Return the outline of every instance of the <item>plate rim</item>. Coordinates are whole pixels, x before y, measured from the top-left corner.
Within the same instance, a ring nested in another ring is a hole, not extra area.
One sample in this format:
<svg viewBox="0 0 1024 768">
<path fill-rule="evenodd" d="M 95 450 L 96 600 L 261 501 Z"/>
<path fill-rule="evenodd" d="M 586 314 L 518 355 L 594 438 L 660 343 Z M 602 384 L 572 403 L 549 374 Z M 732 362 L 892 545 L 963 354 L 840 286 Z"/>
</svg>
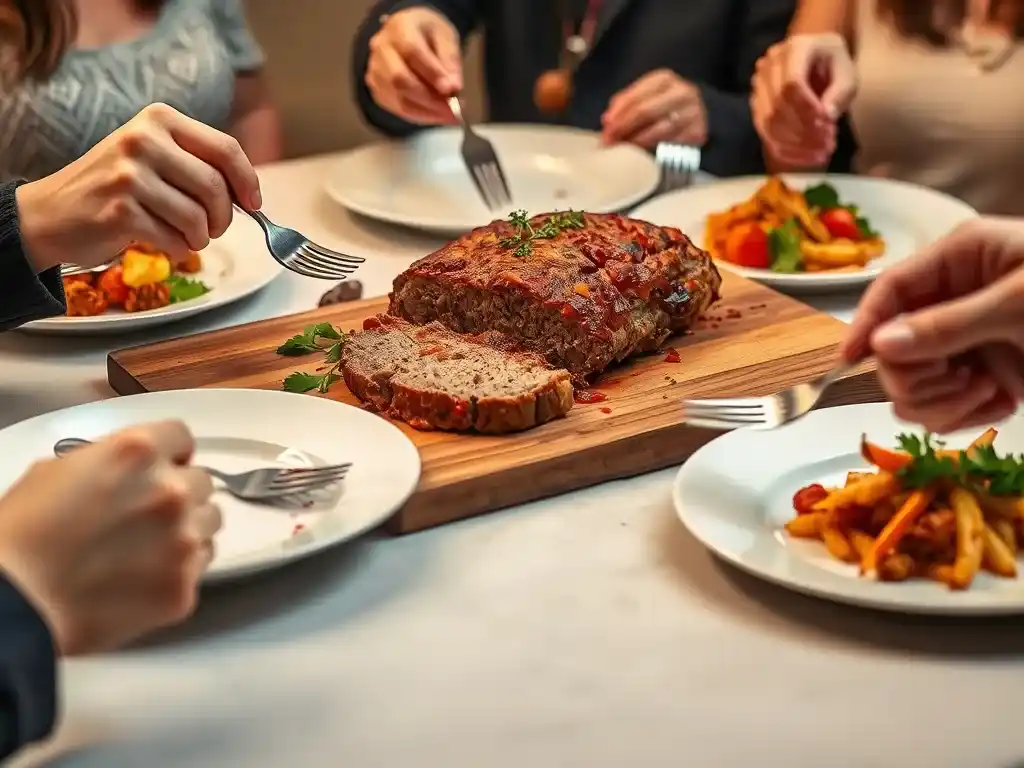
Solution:
<svg viewBox="0 0 1024 768">
<path fill-rule="evenodd" d="M 838 292 L 866 286 L 889 267 L 882 266 L 846 273 L 813 273 L 783 274 L 737 266 L 717 258 L 714 263 L 720 268 L 770 287 L 816 293 Z M 964 222 L 977 218 L 981 215 L 973 206 L 947 193 L 908 181 L 844 173 L 779 173 L 778 176 L 791 185 L 803 185 L 831 181 L 901 189 L 909 193 L 926 196 L 958 210 L 960 214 L 947 231 Z M 639 206 L 631 215 L 647 220 L 646 210 L 674 198 L 684 198 L 676 204 L 682 206 L 686 204 L 685 197 L 699 195 L 700 190 L 728 186 L 740 187 L 764 182 L 772 174 L 750 174 L 742 176 L 721 177 L 712 182 L 669 192 L 655 197 Z"/>
<path fill-rule="evenodd" d="M 200 582 L 205 586 L 230 581 L 273 570 L 353 540 L 382 525 L 394 516 L 416 491 L 422 478 L 422 458 L 416 445 L 399 427 L 389 420 L 378 417 L 350 404 L 326 398 L 275 390 L 240 388 L 211 387 L 207 388 L 173 389 L 104 398 L 53 410 L 14 423 L 0 429 L 0 434 L 14 428 L 31 429 L 32 425 L 56 418 L 58 414 L 81 413 L 97 407 L 118 407 L 123 402 L 188 396 L 197 394 L 229 398 L 236 407 L 240 398 L 302 398 L 323 403 L 312 407 L 328 409 L 337 407 L 361 414 L 358 418 L 379 418 L 382 425 L 393 432 L 409 450 L 410 468 L 416 468 L 410 476 L 408 487 L 398 494 L 399 500 L 389 508 L 338 535 L 324 535 L 302 545 L 286 549 L 271 545 L 228 560 L 222 567 L 207 572 Z"/>
<path fill-rule="evenodd" d="M 689 534 L 714 557 L 758 579 L 793 592 L 834 603 L 896 614 L 929 616 L 970 617 L 1024 615 L 1024 591 L 1018 601 L 978 601 L 958 603 L 948 600 L 924 603 L 897 595 L 900 585 L 851 578 L 820 570 L 821 580 L 809 583 L 797 580 L 792 574 L 781 573 L 745 559 L 736 552 L 720 546 L 697 523 L 690 523 L 694 516 L 686 511 L 683 495 L 689 476 L 702 471 L 699 455 L 719 440 L 736 440 L 734 436 L 754 433 L 771 434 L 766 430 L 745 428 L 724 433 L 704 444 L 676 471 L 672 487 L 672 502 L 676 517 Z M 878 412 L 884 410 L 892 420 L 891 403 L 853 404 L 820 409 L 803 418 L 803 422 L 824 422 L 837 411 L 853 412 L 867 410 Z M 847 588 L 830 589 L 829 584 L 846 584 Z M 949 594 L 970 595 L 969 590 Z M 941 585 L 935 584 L 938 594 L 943 594 Z M 1015 415 L 1012 420 L 1023 421 L 1024 417 Z"/>
<path fill-rule="evenodd" d="M 285 271 L 268 253 L 266 257 L 267 262 L 258 273 L 253 272 L 253 281 L 233 290 L 211 290 L 208 294 L 192 300 L 146 312 L 105 314 L 91 317 L 74 317 L 60 316 L 40 319 L 25 324 L 14 330 L 26 333 L 42 335 L 105 335 L 134 332 L 176 322 L 227 306 L 251 296 L 265 288 Z M 223 237 L 210 243 L 201 253 L 211 249 L 222 253 L 234 260 L 242 258 L 235 253 L 244 249 L 232 247 Z"/>
<path fill-rule="evenodd" d="M 427 232 L 446 234 L 462 234 L 490 222 L 472 224 L 434 219 L 421 219 L 414 221 L 400 214 L 354 201 L 347 192 L 351 186 L 336 183 L 346 162 L 351 162 L 353 157 L 388 151 L 405 146 L 410 142 L 434 135 L 462 132 L 458 126 L 434 126 L 418 132 L 408 139 L 388 139 L 367 144 L 348 150 L 336 158 L 326 176 L 323 187 L 326 194 L 334 203 L 356 214 L 381 222 Z M 613 204 L 589 211 L 595 213 L 613 213 L 628 209 L 650 196 L 660 184 L 660 173 L 654 159 L 648 152 L 632 144 L 618 144 L 608 148 L 623 153 L 628 153 L 646 166 L 651 178 L 643 190 L 638 186 L 636 192 L 624 196 Z M 521 132 L 525 131 L 570 134 L 582 140 L 600 141 L 601 133 L 587 129 L 538 123 L 480 123 L 485 132 Z"/>
</svg>

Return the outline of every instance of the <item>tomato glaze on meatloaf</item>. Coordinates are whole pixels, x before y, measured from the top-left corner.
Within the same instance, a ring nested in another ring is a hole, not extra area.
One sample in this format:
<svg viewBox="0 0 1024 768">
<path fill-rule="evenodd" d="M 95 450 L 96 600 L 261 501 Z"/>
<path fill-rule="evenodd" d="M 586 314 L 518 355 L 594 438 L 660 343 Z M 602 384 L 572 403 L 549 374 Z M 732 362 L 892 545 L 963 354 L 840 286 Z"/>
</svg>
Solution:
<svg viewBox="0 0 1024 768">
<path fill-rule="evenodd" d="M 563 229 L 550 238 L 532 238 L 528 252 L 514 246 L 521 233 L 510 221 L 497 221 L 473 231 L 416 262 L 395 279 L 388 312 L 420 325 L 437 320 L 453 331 L 465 333 L 500 331 L 581 381 L 634 354 L 653 351 L 670 336 L 686 329 L 719 297 L 721 278 L 709 255 L 680 231 L 615 214 L 579 214 L 582 226 Z M 543 227 L 553 214 L 540 214 L 529 221 L 535 231 Z"/>
</svg>

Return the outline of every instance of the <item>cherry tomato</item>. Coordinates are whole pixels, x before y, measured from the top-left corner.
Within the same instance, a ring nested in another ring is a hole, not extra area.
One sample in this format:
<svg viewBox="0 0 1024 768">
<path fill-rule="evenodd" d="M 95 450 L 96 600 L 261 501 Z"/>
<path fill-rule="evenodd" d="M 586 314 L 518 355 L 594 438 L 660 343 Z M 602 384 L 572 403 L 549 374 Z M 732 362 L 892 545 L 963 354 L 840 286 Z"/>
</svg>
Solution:
<svg viewBox="0 0 1024 768">
<path fill-rule="evenodd" d="M 103 272 L 98 282 L 98 287 L 106 294 L 109 305 L 123 306 L 128 297 L 129 289 L 125 284 L 123 280 L 123 274 L 121 265 L 117 265 Z"/>
<path fill-rule="evenodd" d="M 772 260 L 767 233 L 757 224 L 753 223 L 748 225 L 737 227 L 728 235 L 725 246 L 725 259 L 732 263 L 749 268 L 768 269 L 771 265 Z"/>
<path fill-rule="evenodd" d="M 819 216 L 822 223 L 834 238 L 857 240 L 863 239 L 855 217 L 847 208 L 834 208 L 823 211 Z"/>
<path fill-rule="evenodd" d="M 797 491 L 793 498 L 793 506 L 795 511 L 800 515 L 809 514 L 814 512 L 813 506 L 828 496 L 828 492 L 821 484 L 812 484 Z"/>
</svg>

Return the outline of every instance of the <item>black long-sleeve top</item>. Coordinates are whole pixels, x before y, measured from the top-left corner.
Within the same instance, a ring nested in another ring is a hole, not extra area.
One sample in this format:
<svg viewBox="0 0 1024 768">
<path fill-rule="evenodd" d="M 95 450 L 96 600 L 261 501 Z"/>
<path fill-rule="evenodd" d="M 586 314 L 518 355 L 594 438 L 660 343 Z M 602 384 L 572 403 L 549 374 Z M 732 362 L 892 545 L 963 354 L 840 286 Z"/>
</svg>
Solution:
<svg viewBox="0 0 1024 768">
<path fill-rule="evenodd" d="M 607 16 L 591 52 L 576 73 L 573 100 L 563 121 L 576 127 L 597 130 L 611 96 L 650 71 L 667 68 L 699 86 L 708 115 L 709 139 L 703 151 L 702 169 L 714 175 L 727 176 L 764 172 L 761 144 L 754 129 L 749 106 L 750 82 L 757 59 L 773 44 L 784 38 L 796 0 L 604 0 L 601 7 Z M 556 66 L 562 43 L 553 0 L 380 0 L 372 9 L 355 36 L 352 73 L 359 104 L 367 121 L 388 136 L 405 137 L 418 129 L 375 104 L 364 81 L 369 55 L 369 40 L 380 29 L 380 16 L 414 6 L 431 6 L 447 17 L 465 40 L 475 29 L 482 29 L 485 39 L 485 66 L 490 118 L 494 122 L 529 123 L 551 122 L 551 118 L 539 112 L 533 102 L 533 86 L 539 74 Z"/>
<path fill-rule="evenodd" d="M 54 728 L 57 710 L 56 685 L 56 655 L 50 630 L 36 609 L 0 571 L 0 761 L 28 744 L 46 737 Z M 16 184 L 0 185 L 0 331 L 13 328 L 26 322 L 64 313 L 64 300 L 60 275 L 56 269 L 37 276 L 26 258 L 20 236 L 15 195 Z"/>
</svg>

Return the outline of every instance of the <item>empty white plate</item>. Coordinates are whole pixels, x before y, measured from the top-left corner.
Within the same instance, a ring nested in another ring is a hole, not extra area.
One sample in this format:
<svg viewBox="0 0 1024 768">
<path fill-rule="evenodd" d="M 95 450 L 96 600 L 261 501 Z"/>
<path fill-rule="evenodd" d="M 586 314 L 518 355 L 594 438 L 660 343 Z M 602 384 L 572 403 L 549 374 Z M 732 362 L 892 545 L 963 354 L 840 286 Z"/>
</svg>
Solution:
<svg viewBox="0 0 1024 768">
<path fill-rule="evenodd" d="M 712 552 L 745 571 L 793 590 L 840 602 L 906 613 L 968 615 L 1024 613 L 1024 576 L 1008 579 L 981 572 L 966 591 L 953 591 L 938 582 L 920 579 L 890 584 L 859 576 L 858 566 L 841 563 L 828 555 L 822 542 L 789 538 L 782 526 L 793 517 L 792 498 L 797 490 L 809 484 L 842 485 L 846 472 L 868 468 L 858 452 L 862 433 L 879 445 L 892 446 L 899 432 L 921 432 L 919 427 L 896 420 L 889 404 L 881 403 L 823 409 L 778 430 L 743 429 L 724 434 L 701 448 L 679 470 L 672 493 L 678 516 L 691 533 Z M 996 445 L 1000 453 L 1024 453 L 1024 417 L 1014 417 L 1000 425 Z M 945 436 L 950 448 L 964 448 L 983 430 Z"/>
<path fill-rule="evenodd" d="M 825 181 L 834 186 L 844 204 L 857 205 L 886 241 L 886 251 L 881 257 L 872 261 L 863 270 L 790 274 L 738 266 L 723 260 L 715 261 L 718 266 L 773 287 L 794 291 L 825 292 L 849 290 L 869 283 L 887 267 L 914 254 L 965 221 L 977 217 L 977 212 L 960 200 L 928 188 L 891 180 L 844 175 L 827 176 L 793 174 L 781 176 L 787 185 L 798 191 Z M 698 245 L 703 245 L 707 215 L 727 209 L 750 198 L 765 182 L 763 175 L 726 179 L 681 190 L 657 197 L 638 207 L 631 215 L 656 224 L 678 227 Z"/>
<path fill-rule="evenodd" d="M 327 180 L 327 192 L 336 202 L 359 214 L 386 222 L 444 234 L 460 234 L 506 216 L 511 210 L 524 209 L 532 214 L 570 209 L 599 213 L 622 210 L 648 196 L 659 183 L 659 172 L 651 155 L 632 145 L 603 146 L 598 133 L 556 126 L 514 125 L 480 125 L 477 131 L 491 141 L 507 177 L 513 199 L 508 211 L 490 211 L 482 202 L 461 158 L 461 128 L 428 129 L 408 140 L 378 143 L 350 151 L 336 164 Z"/>
<path fill-rule="evenodd" d="M 204 582 L 223 581 L 274 568 L 353 538 L 383 523 L 406 501 L 418 484 L 421 463 L 418 452 L 409 439 L 389 421 L 355 407 L 322 398 L 274 391 L 231 389 L 196 389 L 142 394 L 95 402 L 45 414 L 0 430 L 0 489 L 6 489 L 36 460 L 53 457 L 53 445 L 64 436 L 96 439 L 119 429 L 151 420 L 183 419 L 197 437 L 195 463 L 233 472 L 271 466 L 295 467 L 352 462 L 348 475 L 336 491 L 310 503 L 282 507 L 244 502 L 222 491 L 216 494 L 225 522 L 216 540 L 216 555 Z"/>
</svg>

